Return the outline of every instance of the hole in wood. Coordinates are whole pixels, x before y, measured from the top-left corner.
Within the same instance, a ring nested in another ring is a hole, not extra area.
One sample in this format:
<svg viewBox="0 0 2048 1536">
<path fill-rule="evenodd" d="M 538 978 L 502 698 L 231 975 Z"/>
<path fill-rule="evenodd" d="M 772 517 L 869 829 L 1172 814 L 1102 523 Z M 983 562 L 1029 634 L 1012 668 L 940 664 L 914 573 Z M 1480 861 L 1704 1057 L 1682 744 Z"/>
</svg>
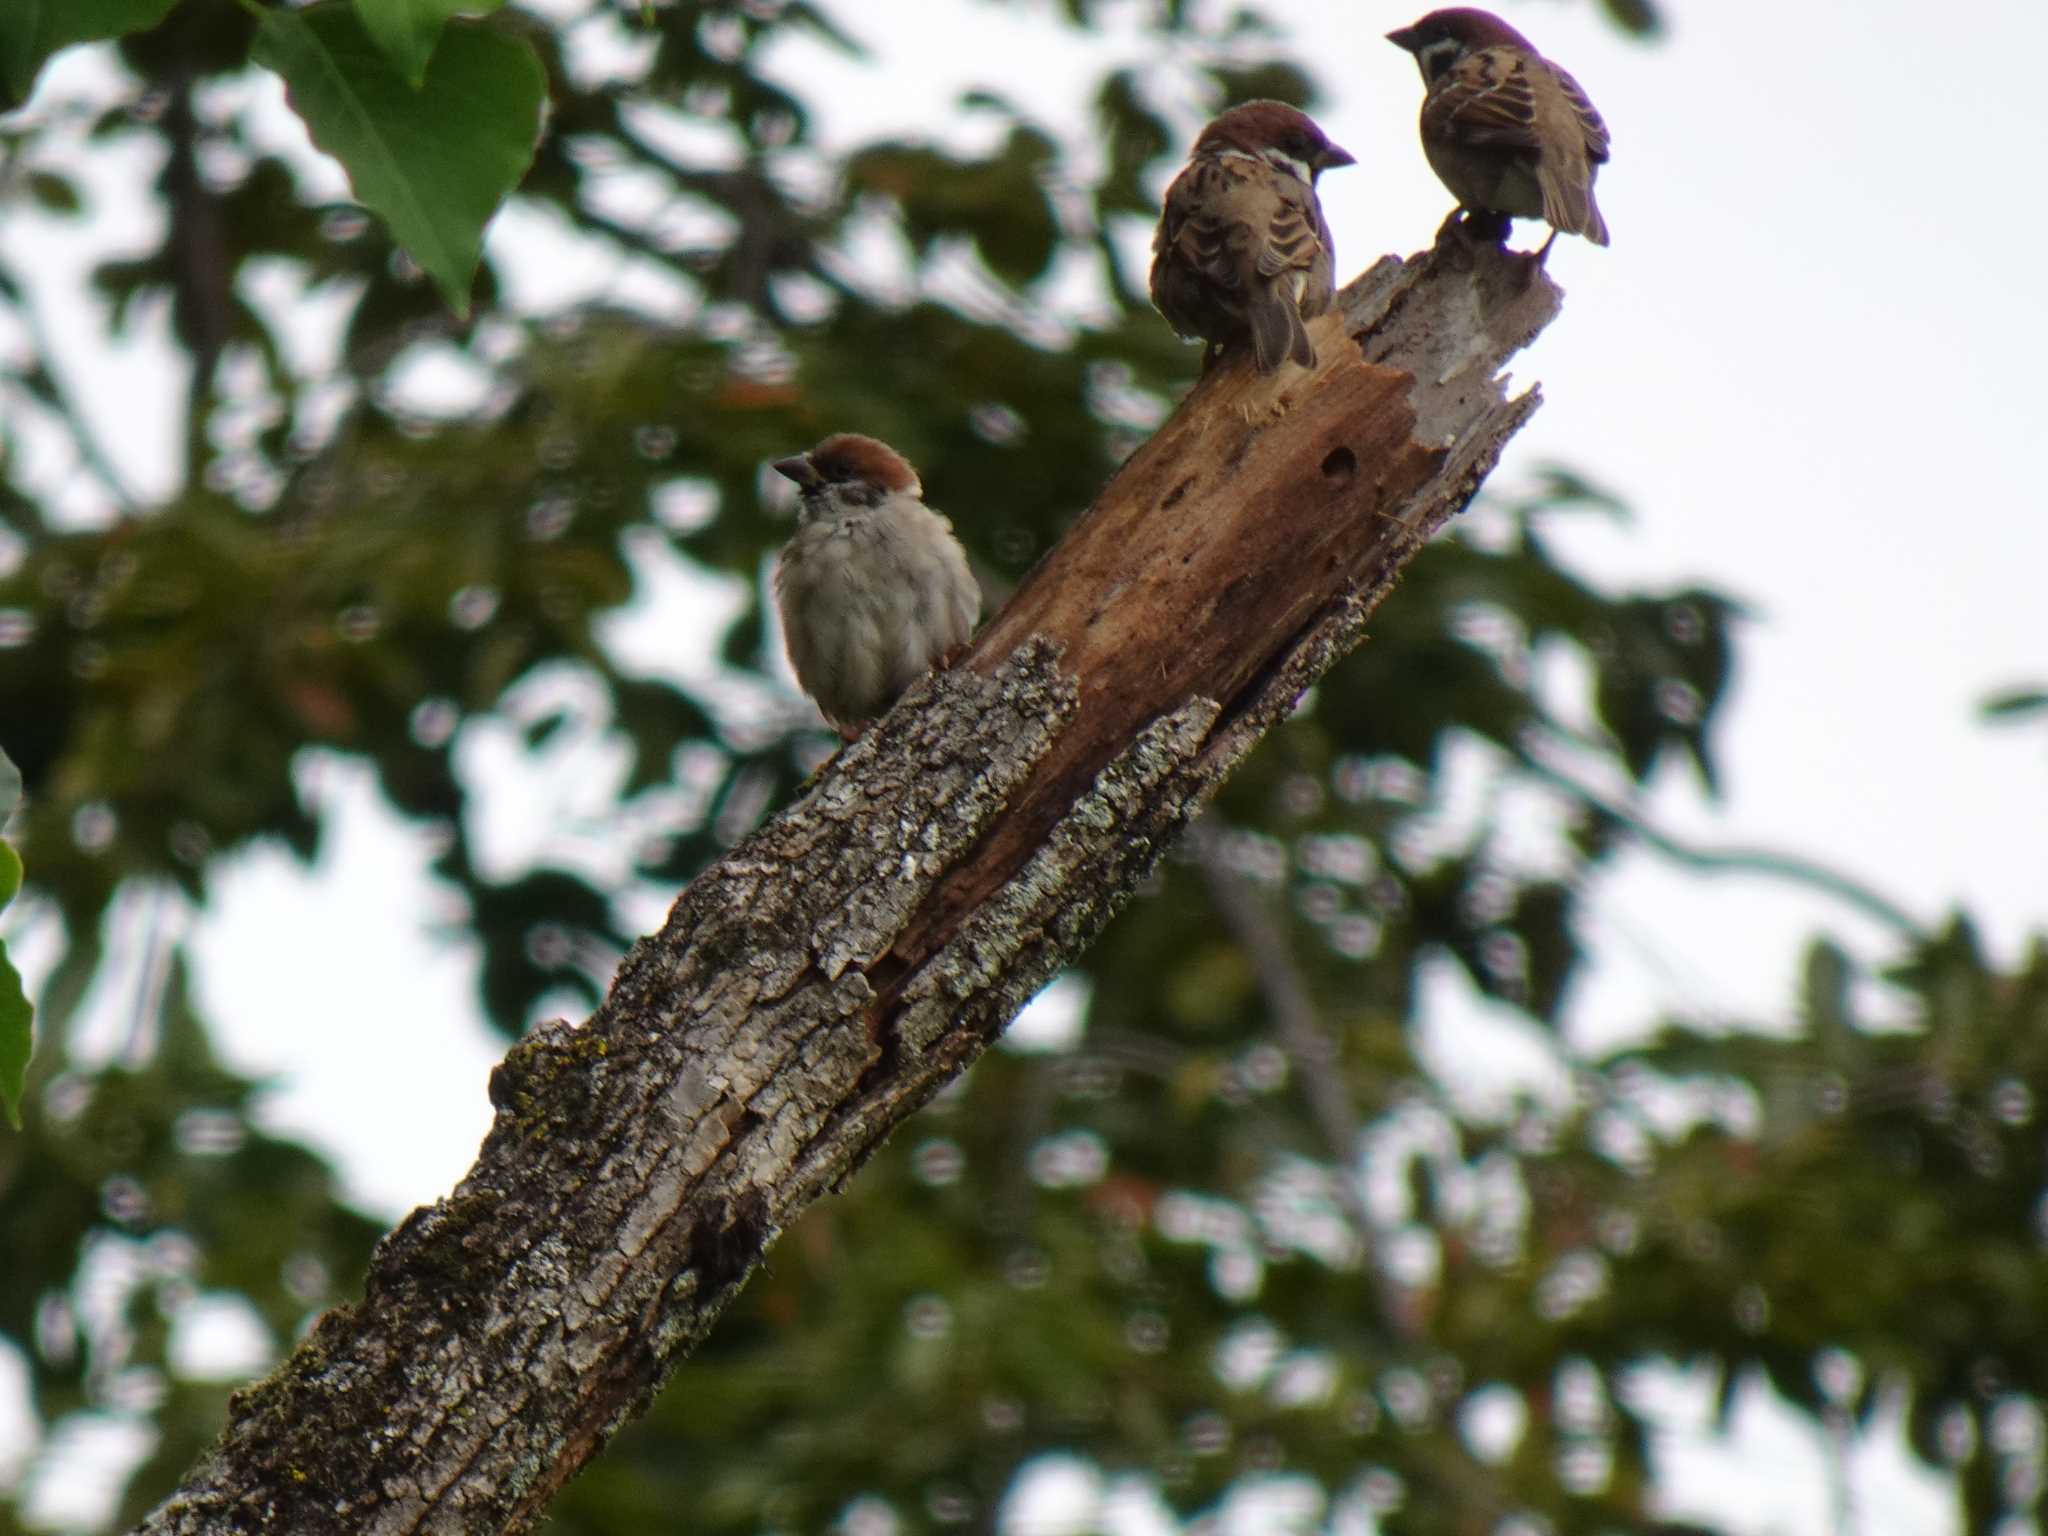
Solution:
<svg viewBox="0 0 2048 1536">
<path fill-rule="evenodd" d="M 1331 451 L 1322 461 L 1321 473 L 1340 487 L 1349 484 L 1357 470 L 1357 460 L 1352 451 L 1343 446 Z"/>
</svg>

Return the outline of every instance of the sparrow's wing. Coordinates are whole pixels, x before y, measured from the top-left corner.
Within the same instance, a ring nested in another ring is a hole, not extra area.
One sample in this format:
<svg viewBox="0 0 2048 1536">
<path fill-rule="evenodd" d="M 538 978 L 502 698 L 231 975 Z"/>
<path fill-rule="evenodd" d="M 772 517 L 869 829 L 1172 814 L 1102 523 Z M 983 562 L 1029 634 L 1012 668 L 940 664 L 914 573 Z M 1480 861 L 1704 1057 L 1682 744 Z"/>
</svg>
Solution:
<svg viewBox="0 0 2048 1536">
<path fill-rule="evenodd" d="M 1324 245 L 1322 222 L 1313 191 L 1289 176 L 1283 182 L 1276 171 L 1262 190 L 1263 233 L 1257 248 L 1257 269 L 1262 277 L 1272 278 L 1288 272 L 1309 270 Z"/>
<path fill-rule="evenodd" d="M 1574 114 L 1585 142 L 1588 158 L 1595 163 L 1605 163 L 1610 157 L 1610 135 L 1604 121 L 1574 77 L 1552 63 L 1548 70 Z"/>
<path fill-rule="evenodd" d="M 1255 220 L 1259 214 L 1246 195 L 1246 162 L 1204 157 L 1191 163 L 1169 188 L 1156 246 L 1162 258 L 1174 258 L 1182 268 L 1225 296 L 1241 294 L 1254 267 Z"/>
<path fill-rule="evenodd" d="M 1298 313 L 1292 273 L 1308 271 L 1322 247 L 1311 192 L 1270 166 L 1237 156 L 1226 156 L 1193 161 L 1170 188 L 1157 241 L 1154 290 L 1159 299 L 1161 267 L 1171 265 L 1199 280 L 1217 305 L 1244 319 L 1261 369 L 1270 372 L 1286 356 L 1310 366 L 1315 358 Z"/>
<path fill-rule="evenodd" d="M 1252 333 L 1257 364 L 1262 371 L 1273 371 L 1284 358 L 1312 368 L 1317 358 L 1302 320 L 1302 301 L 1310 289 L 1319 258 L 1326 260 L 1326 243 L 1313 190 L 1274 167 L 1234 163 L 1243 173 L 1234 178 L 1228 204 L 1232 221 L 1247 234 L 1245 250 L 1256 278 L 1247 295 L 1247 322 Z M 1327 304 L 1326 297 L 1308 312 L 1315 313 Z"/>
<path fill-rule="evenodd" d="M 1562 153 L 1547 147 L 1539 157 L 1536 176 L 1543 196 L 1546 217 L 1555 228 L 1577 232 L 1599 246 L 1609 244 L 1609 234 L 1593 192 L 1598 166 L 1609 158 L 1609 137 L 1603 121 L 1574 80 L 1565 72 L 1546 62 L 1537 93 L 1539 137 L 1562 148 Z"/>
<path fill-rule="evenodd" d="M 1559 114 L 1570 121 L 1583 141 L 1588 160 L 1601 163 L 1609 159 L 1610 137 L 1604 121 L 1574 78 L 1547 60 L 1509 45 L 1471 51 L 1455 64 L 1425 100 L 1424 128 L 1474 146 L 1538 150 L 1544 147 L 1545 119 Z"/>
<path fill-rule="evenodd" d="M 1593 168 L 1608 158 L 1609 136 L 1603 121 L 1574 79 L 1544 59 L 1518 47 L 1498 46 L 1471 52 L 1455 63 L 1424 102 L 1423 133 L 1472 148 L 1528 155 L 1542 199 L 1544 217 L 1556 228 L 1580 233 L 1599 244 L 1607 244 L 1606 227 L 1592 196 Z"/>
<path fill-rule="evenodd" d="M 1474 146 L 1527 149 L 1539 149 L 1537 93 L 1527 52 L 1513 47 L 1494 47 L 1467 52 L 1441 77 L 1424 102 L 1423 127 L 1426 134 Z"/>
</svg>

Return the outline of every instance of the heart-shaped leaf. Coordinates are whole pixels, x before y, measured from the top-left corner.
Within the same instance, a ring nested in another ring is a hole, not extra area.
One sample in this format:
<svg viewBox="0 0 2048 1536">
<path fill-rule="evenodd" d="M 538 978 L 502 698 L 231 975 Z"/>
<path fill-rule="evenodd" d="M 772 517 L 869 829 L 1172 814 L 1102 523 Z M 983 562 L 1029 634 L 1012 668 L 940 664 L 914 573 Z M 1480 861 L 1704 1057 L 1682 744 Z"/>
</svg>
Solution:
<svg viewBox="0 0 2048 1536">
<path fill-rule="evenodd" d="M 356 12 L 368 34 L 416 90 L 423 85 L 428 64 L 446 23 L 458 14 L 481 15 L 496 10 L 504 0 L 354 0 Z"/>
<path fill-rule="evenodd" d="M 539 132 L 546 79 L 529 44 L 484 25 L 457 23 L 447 26 L 418 91 L 372 38 L 348 0 L 333 0 L 301 11 L 270 11 L 258 32 L 251 57 L 282 75 L 291 101 L 319 147 L 342 162 L 357 198 L 376 215 L 435 282 L 452 309 L 466 316 L 470 283 L 480 258 L 484 227 L 531 163 Z"/>
</svg>

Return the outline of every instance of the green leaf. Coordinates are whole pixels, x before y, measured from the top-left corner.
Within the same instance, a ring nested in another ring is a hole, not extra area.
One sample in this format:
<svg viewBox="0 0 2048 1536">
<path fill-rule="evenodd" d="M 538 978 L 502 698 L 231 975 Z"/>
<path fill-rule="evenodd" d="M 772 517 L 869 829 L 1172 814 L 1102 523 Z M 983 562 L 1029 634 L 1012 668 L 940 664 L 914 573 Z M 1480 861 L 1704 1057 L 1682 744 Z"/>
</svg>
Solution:
<svg viewBox="0 0 2048 1536">
<path fill-rule="evenodd" d="M 45 59 L 72 43 L 112 37 L 153 27 L 170 11 L 177 0 L 10 0 L 0 8 L 0 109 L 15 107 L 27 98 Z"/>
<path fill-rule="evenodd" d="M 1663 30 L 1662 14 L 1645 0 L 1603 0 L 1603 7 L 1611 20 L 1628 33 L 1646 38 L 1658 36 Z"/>
<path fill-rule="evenodd" d="M 82 210 L 83 202 L 75 184 L 66 177 L 47 172 L 33 171 L 25 178 L 28 192 L 45 212 L 61 215 L 76 214 Z"/>
<path fill-rule="evenodd" d="M 1623 523 L 1631 521 L 1631 513 L 1627 504 L 1614 494 L 1573 469 L 1555 464 L 1544 466 L 1538 471 L 1540 486 L 1518 509 L 1525 515 L 1551 510 L 1592 511 L 1608 515 Z"/>
<path fill-rule="evenodd" d="M 1301 107 L 1309 106 L 1315 95 L 1313 83 L 1305 71 L 1291 62 L 1269 59 L 1240 66 L 1221 64 L 1211 66 L 1205 71 L 1219 83 L 1223 102 L 1236 102 L 1259 98 L 1277 99 Z"/>
<path fill-rule="evenodd" d="M 4 941 L 0 941 L 0 1107 L 12 1128 L 20 1129 L 20 1105 L 31 1048 L 33 1008 L 27 997 L 19 974 L 7 958 Z M 4 908 L 18 891 L 23 873 L 20 859 L 11 846 L 0 841 L 0 908 Z"/>
<path fill-rule="evenodd" d="M 0 943 L 0 1106 L 10 1127 L 16 1130 L 21 1128 L 20 1108 L 31 1051 L 33 1008 L 27 997 L 19 974 L 7 958 L 4 943 Z"/>
<path fill-rule="evenodd" d="M 921 253 L 927 253 L 940 238 L 968 234 L 989 266 L 1003 280 L 1021 284 L 1041 276 L 1056 255 L 1060 233 L 1057 218 L 1044 189 L 1045 172 L 1056 154 L 1053 142 L 1036 129 L 1019 124 L 996 155 L 985 159 L 957 159 L 937 149 L 905 143 L 875 145 L 859 153 L 847 164 L 848 185 L 894 198 L 901 209 L 907 232 Z"/>
<path fill-rule="evenodd" d="M 0 748 L 0 824 L 4 824 L 20 801 L 22 788 L 22 779 L 19 771 L 4 750 Z"/>
<path fill-rule="evenodd" d="M 1802 1009 L 1808 1029 L 1829 1064 L 1839 1064 L 1848 1053 L 1855 1028 L 1850 1002 L 1850 988 L 1855 976 L 1851 960 L 1839 947 L 1822 939 L 1809 945 L 1804 966 Z"/>
<path fill-rule="evenodd" d="M 422 87 L 430 59 L 446 23 L 457 14 L 484 15 L 499 8 L 504 0 L 354 0 L 356 12 L 368 34 L 414 89 Z"/>
<path fill-rule="evenodd" d="M 1980 706 L 1982 714 L 1988 719 L 2011 720 L 2048 711 L 2048 689 L 2028 688 L 2009 691 L 1990 697 Z"/>
<path fill-rule="evenodd" d="M 423 87 L 415 92 L 365 30 L 355 10 L 344 0 L 331 0 L 303 11 L 267 13 L 252 51 L 254 60 L 277 71 L 316 144 L 341 162 L 360 201 L 380 218 L 436 284 L 453 310 L 466 317 L 470 283 L 480 258 L 483 228 L 530 165 L 537 141 L 545 83 L 543 69 L 529 44 L 480 25 L 451 24 L 433 54 Z"/>
</svg>

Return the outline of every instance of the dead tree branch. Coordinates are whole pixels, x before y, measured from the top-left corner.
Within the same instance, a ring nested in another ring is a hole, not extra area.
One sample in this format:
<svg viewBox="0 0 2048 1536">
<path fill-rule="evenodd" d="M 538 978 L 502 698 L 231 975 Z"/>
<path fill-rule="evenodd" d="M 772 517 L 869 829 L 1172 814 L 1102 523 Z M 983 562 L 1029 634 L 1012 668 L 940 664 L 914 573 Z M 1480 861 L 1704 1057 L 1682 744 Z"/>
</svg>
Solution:
<svg viewBox="0 0 2048 1536">
<path fill-rule="evenodd" d="M 785 810 L 685 889 L 662 929 L 629 952 L 604 1003 L 583 1026 L 549 1025 L 513 1049 L 491 1078 L 497 1118 L 475 1165 L 450 1196 L 409 1216 L 378 1248 L 361 1304 L 331 1311 L 272 1377 L 236 1397 L 223 1441 L 141 1528 L 151 1533 L 519 1533 L 707 1332 L 777 1233 L 815 1199 L 842 1185 L 890 1131 L 972 1061 L 1044 982 L 1085 948 L 1182 827 L 1304 689 L 1363 639 L 1365 620 L 1427 538 L 1467 502 L 1537 398 L 1507 398 L 1499 369 L 1557 313 L 1559 293 L 1527 259 L 1452 242 L 1440 253 L 1374 266 L 1316 327 L 1321 367 L 1273 382 L 1218 368 L 1129 462 L 950 672 L 921 685 Z"/>
</svg>

